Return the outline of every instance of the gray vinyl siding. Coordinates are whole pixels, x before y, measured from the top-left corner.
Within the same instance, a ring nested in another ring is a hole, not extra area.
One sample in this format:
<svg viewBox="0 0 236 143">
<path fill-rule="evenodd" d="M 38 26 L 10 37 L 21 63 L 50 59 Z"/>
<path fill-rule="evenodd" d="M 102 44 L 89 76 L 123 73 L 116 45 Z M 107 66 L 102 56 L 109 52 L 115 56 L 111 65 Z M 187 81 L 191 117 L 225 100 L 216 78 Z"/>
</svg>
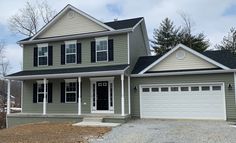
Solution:
<svg viewBox="0 0 236 143">
<path fill-rule="evenodd" d="M 185 83 L 196 83 L 215 82 L 224 82 L 225 84 L 226 107 L 227 120 L 231 120 L 236 119 L 236 111 L 235 98 L 234 79 L 233 73 L 229 73 L 227 74 L 214 74 L 198 75 L 194 75 L 174 76 L 170 76 L 154 77 L 131 78 L 131 106 L 132 116 L 140 116 L 140 103 L 139 98 L 140 100 L 139 93 L 139 85 L 146 84 L 166 84 Z M 228 84 L 232 84 L 233 89 L 228 89 Z M 135 85 L 137 88 L 136 92 L 134 89 Z"/>
<path fill-rule="evenodd" d="M 64 79 L 49 79 L 47 80 L 53 84 L 53 97 L 52 95 L 53 100 L 52 103 L 47 103 L 47 113 L 50 114 L 54 114 L 52 113 L 59 114 L 77 114 L 78 112 L 78 103 L 61 103 L 61 87 L 60 83 L 64 81 Z M 43 111 L 43 104 L 41 103 L 33 103 L 33 83 L 37 83 L 36 82 L 35 80 L 26 80 L 28 81 L 24 81 L 24 85 L 23 106 L 22 112 L 25 113 L 42 113 Z M 81 82 L 82 87 L 81 92 L 82 90 L 82 95 L 81 93 L 82 98 L 81 109 L 82 114 L 87 114 L 91 113 L 91 98 L 90 83 L 90 79 L 87 77 L 85 77 L 81 79 L 82 83 Z M 120 76 L 115 76 L 114 81 L 114 113 L 117 114 L 121 114 L 121 80 Z M 125 112 L 127 115 L 128 111 L 128 89 L 127 78 L 126 76 L 124 85 L 125 91 Z"/>
<path fill-rule="evenodd" d="M 97 66 L 102 66 L 120 64 L 127 64 L 128 62 L 127 42 L 127 34 L 122 34 L 118 35 L 113 35 L 108 37 L 109 39 L 113 39 L 114 41 L 114 61 L 104 62 L 91 63 L 91 41 L 95 41 L 95 38 L 79 39 L 76 41 L 82 44 L 82 48 L 81 50 L 82 54 L 82 59 L 81 64 L 69 64 L 61 65 L 61 45 L 64 44 L 64 41 L 56 42 L 49 42 L 48 44 L 53 46 L 53 66 L 44 66 L 34 67 L 33 64 L 33 48 L 37 46 L 36 44 L 32 45 L 24 45 L 23 50 L 23 70 L 37 70 L 44 69 L 63 68 L 78 67 Z M 71 39 L 74 40 L 76 39 Z"/>
<path fill-rule="evenodd" d="M 137 59 L 141 56 L 146 56 L 148 55 L 147 52 L 146 48 L 143 34 L 145 34 L 142 31 L 141 25 L 137 26 L 133 32 L 129 34 L 130 50 L 130 67 L 131 71 L 130 69 L 131 72 L 134 66 L 137 61 Z"/>
</svg>

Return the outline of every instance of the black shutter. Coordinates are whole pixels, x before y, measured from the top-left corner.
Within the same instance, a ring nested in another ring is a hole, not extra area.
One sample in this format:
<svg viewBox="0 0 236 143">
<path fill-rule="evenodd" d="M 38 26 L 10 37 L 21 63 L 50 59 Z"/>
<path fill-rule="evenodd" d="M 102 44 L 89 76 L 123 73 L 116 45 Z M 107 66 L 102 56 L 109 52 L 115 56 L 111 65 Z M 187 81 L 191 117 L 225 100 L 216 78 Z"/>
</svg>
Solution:
<svg viewBox="0 0 236 143">
<path fill-rule="evenodd" d="M 113 61 L 114 59 L 114 50 L 113 46 L 114 48 L 113 43 L 113 39 L 109 39 L 108 42 L 108 55 L 109 53 L 108 57 L 108 61 Z"/>
<path fill-rule="evenodd" d="M 53 93 L 52 92 L 53 88 L 52 83 L 48 83 L 48 103 L 52 103 L 52 99 Z"/>
<path fill-rule="evenodd" d="M 95 48 L 95 41 L 92 41 L 91 44 L 91 62 L 94 63 L 95 61 L 96 56 L 95 55 L 95 51 L 96 53 Z"/>
<path fill-rule="evenodd" d="M 61 64 L 64 65 L 65 63 L 65 44 L 61 45 Z"/>
<path fill-rule="evenodd" d="M 53 46 L 49 46 L 48 49 L 48 65 L 51 66 L 53 65 Z"/>
<path fill-rule="evenodd" d="M 33 103 L 37 103 L 37 83 L 34 83 L 33 86 Z"/>
<path fill-rule="evenodd" d="M 77 64 L 80 64 L 81 62 L 81 54 L 82 56 L 81 51 L 81 43 L 77 43 Z"/>
<path fill-rule="evenodd" d="M 63 81 L 61 84 L 61 103 L 65 103 L 65 83 Z"/>
<path fill-rule="evenodd" d="M 36 47 L 34 47 L 34 51 L 33 58 L 34 62 L 33 60 L 33 66 L 36 67 L 38 66 L 38 48 Z"/>
</svg>

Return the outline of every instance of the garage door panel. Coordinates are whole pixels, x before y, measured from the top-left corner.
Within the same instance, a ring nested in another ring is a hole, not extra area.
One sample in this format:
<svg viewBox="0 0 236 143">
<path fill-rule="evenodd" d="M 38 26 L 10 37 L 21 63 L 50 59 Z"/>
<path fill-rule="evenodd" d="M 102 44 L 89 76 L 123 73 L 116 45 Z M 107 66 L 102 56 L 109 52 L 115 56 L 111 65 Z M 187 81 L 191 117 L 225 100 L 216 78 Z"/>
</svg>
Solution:
<svg viewBox="0 0 236 143">
<path fill-rule="evenodd" d="M 199 91 L 191 91 L 191 85 L 186 84 L 181 86 L 183 87 L 188 87 L 188 91 L 180 91 L 181 87 L 179 85 L 164 86 L 168 88 L 168 92 L 160 92 L 163 86 L 159 85 L 148 86 L 143 88 L 149 88 L 149 92 L 140 92 L 141 106 L 141 118 L 165 118 L 198 119 L 225 119 L 225 112 L 224 95 L 223 84 L 215 84 L 203 85 L 199 84 L 193 85 L 199 87 Z M 159 88 L 159 92 L 152 92 L 151 88 Z M 208 87 L 207 91 L 201 91 L 201 86 Z M 173 87 L 178 87 L 178 91 L 173 91 L 169 90 Z M 214 86 L 218 86 L 218 88 L 214 88 L 218 90 L 213 90 L 213 87 Z M 219 91 L 219 88 L 219 86 L 221 87 Z"/>
</svg>

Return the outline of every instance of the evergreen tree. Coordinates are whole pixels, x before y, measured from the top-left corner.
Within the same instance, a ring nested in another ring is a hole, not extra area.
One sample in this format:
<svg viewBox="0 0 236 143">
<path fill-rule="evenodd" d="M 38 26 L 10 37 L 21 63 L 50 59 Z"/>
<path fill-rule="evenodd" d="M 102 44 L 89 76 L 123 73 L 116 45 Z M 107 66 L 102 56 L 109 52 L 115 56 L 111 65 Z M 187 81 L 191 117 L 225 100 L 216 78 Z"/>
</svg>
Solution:
<svg viewBox="0 0 236 143">
<path fill-rule="evenodd" d="M 228 32 L 228 36 L 224 36 L 224 37 L 220 45 L 216 45 L 215 47 L 220 50 L 229 50 L 234 54 L 236 54 L 236 30 L 235 28 L 231 28 L 229 34 Z"/>
<path fill-rule="evenodd" d="M 178 36 L 179 28 L 175 28 L 174 24 L 173 23 L 170 19 L 166 18 L 161 22 L 159 29 L 154 29 L 153 36 L 154 34 L 153 39 L 155 39 L 151 41 L 152 45 L 152 47 L 158 55 L 163 54 L 168 51 L 175 46 L 178 42 Z"/>
</svg>

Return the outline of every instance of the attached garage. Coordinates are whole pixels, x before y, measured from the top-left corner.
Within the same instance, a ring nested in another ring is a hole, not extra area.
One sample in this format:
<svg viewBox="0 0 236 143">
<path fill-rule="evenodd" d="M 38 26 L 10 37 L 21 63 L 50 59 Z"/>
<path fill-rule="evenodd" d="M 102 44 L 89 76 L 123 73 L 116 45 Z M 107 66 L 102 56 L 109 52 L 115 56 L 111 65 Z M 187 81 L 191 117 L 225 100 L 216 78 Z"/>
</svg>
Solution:
<svg viewBox="0 0 236 143">
<path fill-rule="evenodd" d="M 196 83 L 192 84 L 190 83 L 186 84 L 162 84 L 140 85 L 140 114 L 141 118 L 157 118 L 180 119 L 207 119 L 226 120 L 225 98 L 224 83 Z"/>
</svg>

